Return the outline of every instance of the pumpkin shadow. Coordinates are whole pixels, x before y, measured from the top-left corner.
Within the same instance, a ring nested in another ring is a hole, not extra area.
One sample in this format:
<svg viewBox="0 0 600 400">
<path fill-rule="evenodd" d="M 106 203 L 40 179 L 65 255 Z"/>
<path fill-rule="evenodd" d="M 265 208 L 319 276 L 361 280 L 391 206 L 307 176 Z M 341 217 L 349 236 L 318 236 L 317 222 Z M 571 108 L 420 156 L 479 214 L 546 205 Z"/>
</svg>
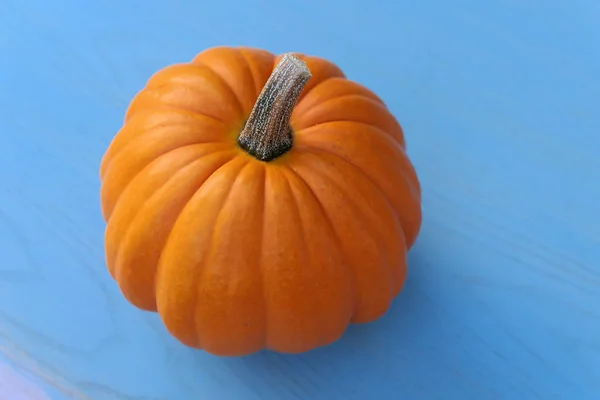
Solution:
<svg viewBox="0 0 600 400">
<path fill-rule="evenodd" d="M 408 378 L 389 370 L 400 371 L 411 368 L 426 344 L 418 339 L 423 336 L 431 336 L 432 327 L 431 318 L 432 313 L 427 310 L 431 303 L 421 288 L 431 266 L 426 261 L 427 247 L 422 244 L 414 247 L 409 254 L 409 276 L 402 291 L 386 315 L 373 323 L 350 326 L 344 336 L 334 344 L 299 355 L 278 354 L 267 351 L 241 358 L 222 358 L 221 362 L 240 380 L 263 398 L 288 398 L 281 394 L 295 398 L 325 399 L 344 398 L 372 398 L 374 391 L 390 392 Z"/>
</svg>

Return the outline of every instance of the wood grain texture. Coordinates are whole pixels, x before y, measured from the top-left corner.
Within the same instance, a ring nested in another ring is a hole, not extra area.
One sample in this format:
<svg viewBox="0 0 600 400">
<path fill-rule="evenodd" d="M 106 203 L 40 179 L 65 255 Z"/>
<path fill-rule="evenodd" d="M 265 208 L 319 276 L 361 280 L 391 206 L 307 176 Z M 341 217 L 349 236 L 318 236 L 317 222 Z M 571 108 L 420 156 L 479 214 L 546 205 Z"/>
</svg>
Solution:
<svg viewBox="0 0 600 400">
<path fill-rule="evenodd" d="M 520 399 L 598 400 L 600 389 L 600 84 L 600 5 L 597 1 L 437 0 L 387 2 L 303 1 L 200 2 L 188 0 L 21 1 L 0 1 L 0 246 L 0 351 L 13 370 L 31 377 L 51 399 L 138 400 L 236 399 Z M 103 153 L 122 121 L 127 104 L 153 72 L 169 64 L 188 60 L 201 50 L 219 44 L 258 46 L 275 52 L 298 51 L 326 57 L 339 64 L 348 76 L 370 87 L 386 101 L 405 128 L 408 149 L 423 182 L 424 222 L 421 236 L 411 252 L 408 283 L 391 311 L 377 323 L 352 327 L 341 341 L 331 346 L 295 357 L 263 352 L 246 358 L 218 358 L 185 348 L 169 336 L 156 315 L 136 310 L 124 300 L 105 267 L 103 245 L 104 224 L 100 215 L 98 167 Z"/>
</svg>

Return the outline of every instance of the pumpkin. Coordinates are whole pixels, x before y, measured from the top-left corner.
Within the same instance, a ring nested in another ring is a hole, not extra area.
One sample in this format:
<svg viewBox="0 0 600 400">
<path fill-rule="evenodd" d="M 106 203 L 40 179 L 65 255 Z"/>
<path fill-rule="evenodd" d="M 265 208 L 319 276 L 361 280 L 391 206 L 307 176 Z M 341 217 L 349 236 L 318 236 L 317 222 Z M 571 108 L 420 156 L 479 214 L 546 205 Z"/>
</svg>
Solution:
<svg viewBox="0 0 600 400">
<path fill-rule="evenodd" d="M 168 331 L 183 344 L 218 355 L 240 356 L 266 349 L 283 353 L 305 352 L 338 341 L 350 323 L 367 323 L 385 314 L 407 278 L 407 253 L 417 238 L 421 224 L 421 188 L 406 150 L 403 129 L 381 99 L 367 88 L 346 78 L 341 69 L 327 59 L 294 53 L 277 56 L 263 49 L 218 47 L 203 51 L 189 62 L 169 66 L 153 75 L 131 102 L 123 124 L 105 153 L 100 167 L 102 212 L 106 222 L 105 243 L 107 267 L 127 300 L 140 309 L 158 312 Z"/>
</svg>

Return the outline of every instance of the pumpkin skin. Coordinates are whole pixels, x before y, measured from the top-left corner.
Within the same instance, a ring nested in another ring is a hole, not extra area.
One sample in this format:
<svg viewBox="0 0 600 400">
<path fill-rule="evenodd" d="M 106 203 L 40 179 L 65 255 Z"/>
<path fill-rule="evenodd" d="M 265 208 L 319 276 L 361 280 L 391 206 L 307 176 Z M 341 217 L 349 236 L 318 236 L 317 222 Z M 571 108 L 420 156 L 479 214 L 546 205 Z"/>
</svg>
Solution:
<svg viewBox="0 0 600 400">
<path fill-rule="evenodd" d="M 101 206 L 107 224 L 105 241 L 107 267 L 127 300 L 138 308 L 159 313 L 168 331 L 185 345 L 219 355 L 240 356 L 266 349 L 284 353 L 299 353 L 330 344 L 340 338 L 350 323 L 369 323 L 385 314 L 407 278 L 407 253 L 416 240 L 421 224 L 421 191 L 417 175 L 407 155 L 403 131 L 382 100 L 365 87 L 346 78 L 338 66 L 322 58 L 298 54 L 313 74 L 302 92 L 290 120 L 294 141 L 292 149 L 269 162 L 258 160 L 238 145 L 237 139 L 280 57 L 263 50 L 250 48 L 215 47 L 198 54 L 191 62 L 169 66 L 152 76 L 144 89 L 135 96 L 126 114 L 125 121 L 104 155 L 101 166 Z"/>
</svg>

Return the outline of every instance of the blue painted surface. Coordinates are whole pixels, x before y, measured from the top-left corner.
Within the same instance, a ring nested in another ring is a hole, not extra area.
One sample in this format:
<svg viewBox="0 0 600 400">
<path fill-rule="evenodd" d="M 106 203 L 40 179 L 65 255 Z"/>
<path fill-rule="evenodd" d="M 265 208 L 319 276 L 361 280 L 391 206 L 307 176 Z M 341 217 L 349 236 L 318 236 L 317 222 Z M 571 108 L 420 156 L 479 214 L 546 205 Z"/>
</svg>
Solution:
<svg viewBox="0 0 600 400">
<path fill-rule="evenodd" d="M 558 1 L 476 0 L 372 1 L 158 1 L 3 0 L 0 5 L 0 347 L 4 357 L 45 384 L 51 398 L 175 400 L 200 399 L 520 399 L 600 399 L 600 158 L 600 3 L 595 0 Z M 135 310 L 123 298 L 105 268 L 103 252 L 104 225 L 99 208 L 98 162 L 121 122 L 128 102 L 153 72 L 169 64 L 188 60 L 205 48 L 220 44 L 258 46 L 275 52 L 300 51 L 329 58 L 340 65 L 349 77 L 371 87 L 386 101 L 405 128 L 410 153 L 423 183 L 424 222 L 421 237 L 410 255 L 409 281 L 390 312 L 377 323 L 352 327 L 339 343 L 304 355 L 291 356 L 263 353 L 244 358 L 222 359 L 185 348 L 168 335 L 156 315 Z"/>
</svg>

